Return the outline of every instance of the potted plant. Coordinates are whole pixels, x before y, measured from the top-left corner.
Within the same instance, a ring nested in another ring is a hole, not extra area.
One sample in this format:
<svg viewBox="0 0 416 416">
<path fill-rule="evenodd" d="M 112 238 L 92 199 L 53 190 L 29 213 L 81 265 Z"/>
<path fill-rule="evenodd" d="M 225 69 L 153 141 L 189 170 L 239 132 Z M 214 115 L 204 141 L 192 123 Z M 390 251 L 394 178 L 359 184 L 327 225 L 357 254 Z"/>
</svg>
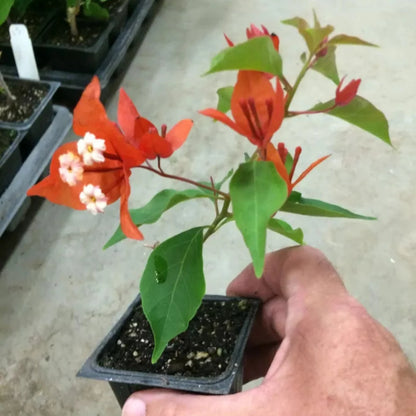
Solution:
<svg viewBox="0 0 416 416">
<path fill-rule="evenodd" d="M 87 362 L 81 375 L 109 380 L 121 405 L 132 391 L 149 386 L 155 386 L 210 393 L 220 393 L 218 385 L 227 380 L 227 386 L 222 393 L 238 390 L 241 386 L 233 377 L 239 378 L 241 367 L 241 349 L 230 349 L 223 373 L 198 376 L 191 371 L 202 362 L 212 363 L 225 352 L 221 347 L 192 347 L 192 342 L 207 324 L 197 325 L 206 315 L 204 307 L 205 279 L 203 269 L 203 243 L 225 225 L 234 222 L 241 234 L 251 256 L 256 277 L 261 278 L 263 272 L 267 232 L 275 232 L 303 245 L 303 230 L 291 226 L 280 217 L 281 211 L 314 216 L 372 219 L 327 202 L 304 197 L 296 188 L 312 170 L 325 161 L 330 155 L 323 155 L 299 174 L 298 163 L 303 150 L 295 144 L 272 143 L 273 136 L 286 119 L 305 115 L 324 114 L 340 118 L 367 131 L 388 144 L 390 140 L 387 119 L 373 104 L 357 94 L 361 80 L 340 80 L 335 58 L 336 47 L 343 44 L 375 46 L 356 37 L 343 34 L 333 35 L 334 27 L 322 26 L 315 15 L 313 27 L 299 17 L 282 22 L 296 28 L 306 42 L 307 50 L 302 56 L 302 68 L 294 79 L 283 72 L 278 37 L 263 27 L 250 26 L 247 30 L 248 41 L 235 45 L 227 36 L 228 47 L 213 58 L 207 74 L 223 71 L 237 71 L 236 83 L 218 90 L 218 107 L 199 111 L 204 115 L 219 121 L 248 139 L 253 145 L 253 154 L 243 155 L 225 178 L 214 178 L 211 173 L 204 174 L 201 181 L 165 171 L 162 159 L 169 157 L 183 145 L 192 129 L 193 120 L 183 119 L 169 129 L 164 125 L 159 129 L 150 121 L 141 116 L 125 91 L 121 89 L 116 123 L 109 119 L 99 98 L 100 90 L 98 79 L 94 78 L 85 90 L 74 112 L 73 130 L 81 140 L 65 144 L 57 150 L 52 158 L 49 176 L 28 191 L 28 195 L 39 195 L 55 203 L 98 214 L 103 212 L 106 206 L 120 199 L 120 226 L 106 244 L 106 248 L 126 238 L 142 240 L 140 225 L 154 223 L 171 207 L 190 200 L 204 198 L 212 202 L 213 218 L 211 223 L 188 229 L 153 247 L 140 282 L 140 298 L 135 301 Z M 160 176 L 190 185 L 188 190 L 166 189 L 158 193 L 143 207 L 129 210 L 130 178 L 132 168 L 144 169 Z M 329 93 L 329 100 L 304 110 L 292 109 L 292 102 L 308 70 L 316 70 L 334 83 Z M 238 299 L 232 301 L 235 308 L 249 312 L 247 324 L 240 323 L 242 334 L 234 338 L 240 341 L 247 334 L 256 305 L 247 300 Z M 235 314 L 227 312 L 230 319 L 224 318 L 209 333 L 213 338 L 218 332 L 227 333 Z M 190 346 L 180 358 L 176 353 L 182 344 Z M 160 372 L 153 377 L 149 372 L 153 368 Z M 228 301 L 215 299 L 224 307 Z M 151 331 L 153 340 L 144 336 Z M 218 124 L 219 131 L 226 131 Z"/>
</svg>

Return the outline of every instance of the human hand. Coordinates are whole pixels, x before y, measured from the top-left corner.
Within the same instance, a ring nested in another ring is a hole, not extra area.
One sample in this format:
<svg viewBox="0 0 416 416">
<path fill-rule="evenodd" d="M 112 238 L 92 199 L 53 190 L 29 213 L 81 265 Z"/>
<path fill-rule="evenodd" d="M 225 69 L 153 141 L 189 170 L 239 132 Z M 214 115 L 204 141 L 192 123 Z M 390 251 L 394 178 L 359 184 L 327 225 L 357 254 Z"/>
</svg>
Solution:
<svg viewBox="0 0 416 416">
<path fill-rule="evenodd" d="M 245 363 L 245 379 L 249 380 L 264 376 L 264 380 L 260 386 L 244 392 L 226 396 L 205 396 L 158 389 L 136 392 L 128 399 L 123 409 L 122 416 L 207 416 L 260 415 L 291 416 L 299 415 L 312 416 L 341 415 L 390 416 L 407 416 L 416 415 L 416 375 L 393 336 L 367 313 L 363 307 L 349 295 L 335 270 L 322 253 L 310 247 L 303 246 L 281 250 L 270 254 L 266 258 L 264 273 L 261 279 L 256 279 L 252 267 L 247 267 L 230 285 L 227 292 L 233 295 L 257 297 L 263 301 L 263 306 L 256 319 L 246 352 Z"/>
</svg>

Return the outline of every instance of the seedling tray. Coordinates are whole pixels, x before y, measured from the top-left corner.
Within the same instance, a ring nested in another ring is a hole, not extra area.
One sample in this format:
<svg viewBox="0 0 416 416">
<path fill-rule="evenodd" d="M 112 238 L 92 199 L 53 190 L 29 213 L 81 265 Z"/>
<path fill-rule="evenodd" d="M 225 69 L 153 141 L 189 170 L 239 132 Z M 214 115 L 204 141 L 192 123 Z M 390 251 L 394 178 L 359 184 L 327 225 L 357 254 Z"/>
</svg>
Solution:
<svg viewBox="0 0 416 416">
<path fill-rule="evenodd" d="M 59 106 L 54 106 L 54 117 L 52 122 L 39 141 L 33 150 L 24 162 L 20 169 L 4 193 L 0 195 L 0 237 L 15 217 L 18 216 L 19 212 L 27 198 L 26 193 L 29 188 L 34 185 L 49 163 L 53 153 L 56 149 L 63 141 L 72 124 L 72 115 L 66 108 Z"/>
<path fill-rule="evenodd" d="M 104 101 L 114 94 L 121 80 L 143 39 L 152 21 L 164 0 L 139 0 L 141 1 L 129 3 L 134 7 L 124 27 L 112 45 L 103 61 L 95 72 L 100 81 L 101 87 L 101 98 Z M 58 81 L 62 84 L 55 96 L 54 102 L 68 107 L 72 109 L 78 101 L 83 91 L 90 81 L 94 73 L 71 72 L 54 70 L 46 68 L 40 68 L 40 77 L 44 80 Z M 11 67 L 5 66 L 0 68 L 3 74 L 15 74 L 15 69 Z"/>
</svg>

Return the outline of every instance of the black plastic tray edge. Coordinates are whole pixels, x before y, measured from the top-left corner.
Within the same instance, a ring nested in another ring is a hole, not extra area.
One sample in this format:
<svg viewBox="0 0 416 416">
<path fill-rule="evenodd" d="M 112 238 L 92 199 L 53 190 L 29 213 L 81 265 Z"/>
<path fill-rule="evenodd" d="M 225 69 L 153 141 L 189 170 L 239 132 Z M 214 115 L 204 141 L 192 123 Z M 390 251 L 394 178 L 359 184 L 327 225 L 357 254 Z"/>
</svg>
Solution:
<svg viewBox="0 0 416 416">
<path fill-rule="evenodd" d="M 60 85 L 60 83 L 56 81 L 41 80 L 39 81 L 31 79 L 20 78 L 13 76 L 5 75 L 4 77 L 7 83 L 7 79 L 12 79 L 19 80 L 46 85 L 50 87 L 48 92 L 42 100 L 37 110 L 33 113 L 31 117 L 21 123 L 17 123 L 0 121 L 1 128 L 13 129 L 18 131 L 23 130 L 28 130 L 35 120 L 42 112 L 51 100 L 54 95 L 58 89 Z"/>
<path fill-rule="evenodd" d="M 232 354 L 229 364 L 226 369 L 221 375 L 211 378 L 202 378 L 182 377 L 169 375 L 153 374 L 108 369 L 101 367 L 96 363 L 98 357 L 106 345 L 117 333 L 134 308 L 140 301 L 140 296 L 139 294 L 84 364 L 77 374 L 80 377 L 90 378 L 112 382 L 159 387 L 200 392 L 204 393 L 204 388 L 211 394 L 228 394 L 233 383 L 233 378 L 240 366 L 244 351 L 245 345 L 242 341 L 247 339 L 259 304 L 260 302 L 255 298 L 250 305 L 250 309 L 247 315 L 244 323 L 236 342 L 236 347 Z M 206 295 L 203 300 L 228 300 L 232 298 L 219 295 Z"/>
<path fill-rule="evenodd" d="M 45 132 L 39 142 L 25 161 L 13 180 L 9 186 L 0 197 L 0 236 L 2 235 L 20 208 L 27 197 L 26 192 L 37 180 L 48 165 L 52 155 L 55 150 L 63 141 L 72 125 L 72 116 L 67 108 L 59 106 L 54 106 L 55 116 L 49 127 Z"/>
<path fill-rule="evenodd" d="M 25 135 L 26 131 L 22 130 L 12 129 L 8 127 L 6 127 L 0 126 L 0 130 L 14 130 L 17 134 L 13 141 L 9 147 L 0 158 L 0 168 L 5 164 L 7 160 L 12 154 L 15 150 L 18 150 L 18 148 Z"/>
<path fill-rule="evenodd" d="M 27 132 L 20 130 L 12 130 L 16 132 L 16 136 L 11 144 L 8 148 L 0 158 L 0 196 L 8 187 L 12 181 L 14 177 L 22 165 L 23 164 L 21 151 L 19 146 L 24 137 Z M 0 130 L 4 130 L 11 131 L 9 129 L 0 128 Z"/>
</svg>

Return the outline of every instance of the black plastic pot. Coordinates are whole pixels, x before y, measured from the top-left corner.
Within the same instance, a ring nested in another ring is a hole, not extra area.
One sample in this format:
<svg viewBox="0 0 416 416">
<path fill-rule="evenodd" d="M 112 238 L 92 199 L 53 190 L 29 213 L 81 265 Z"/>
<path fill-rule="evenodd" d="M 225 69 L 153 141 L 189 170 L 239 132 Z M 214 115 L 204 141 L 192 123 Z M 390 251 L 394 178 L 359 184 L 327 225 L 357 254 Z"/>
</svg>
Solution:
<svg viewBox="0 0 416 416">
<path fill-rule="evenodd" d="M 5 129 L 0 129 L 1 134 L 7 136 L 12 141 L 8 148 L 0 157 L 0 196 L 8 186 L 9 186 L 16 174 L 19 170 L 22 164 L 22 159 L 19 147 L 19 145 L 24 136 L 24 132 L 20 131 Z M 2 147 L 6 145 L 0 143 Z"/>
<path fill-rule="evenodd" d="M 114 41 L 121 32 L 123 28 L 126 23 L 128 17 L 129 5 L 129 0 L 124 0 L 119 7 L 115 9 L 110 11 L 110 17 L 112 24 L 112 29 L 110 33 L 110 43 L 113 43 Z"/>
<path fill-rule="evenodd" d="M 0 128 L 21 131 L 25 132 L 25 137 L 20 146 L 20 150 L 22 154 L 23 160 L 28 156 L 44 133 L 53 119 L 53 108 L 52 99 L 54 95 L 59 87 L 59 83 L 55 82 L 39 81 L 30 80 L 13 77 L 4 77 L 7 84 L 8 83 L 17 83 L 22 84 L 29 88 L 34 85 L 40 85 L 45 86 L 49 89 L 44 97 L 43 97 L 38 106 L 31 116 L 25 120 L 20 122 L 12 122 L 0 121 Z"/>
<path fill-rule="evenodd" d="M 215 394 L 219 395 L 235 393 L 241 391 L 243 382 L 243 367 L 242 360 L 245 347 L 259 304 L 258 299 L 244 299 L 247 303 L 247 307 L 241 312 L 245 314 L 244 321 L 229 361 L 227 367 L 220 375 L 213 377 L 187 377 L 174 375 L 158 374 L 120 370 L 105 368 L 99 365 L 99 359 L 105 351 L 112 348 L 119 338 L 120 331 L 133 312 L 134 308 L 140 303 L 140 295 L 139 295 L 85 363 L 76 376 L 108 381 L 120 405 L 123 406 L 126 400 L 133 392 L 152 387 L 165 388 L 195 392 L 201 394 Z M 222 296 L 208 295 L 204 297 L 203 302 L 226 302 L 235 300 L 236 298 Z"/>
<path fill-rule="evenodd" d="M 54 151 L 62 143 L 72 124 L 72 116 L 66 108 L 58 106 L 54 106 L 52 120 L 49 124 L 47 129 L 39 139 L 36 145 L 23 163 L 19 170 L 14 174 L 11 182 L 0 196 L 0 237 L 7 228 L 10 228 L 12 223 L 18 224 L 24 215 L 25 201 L 30 200 L 26 195 L 27 190 L 37 181 L 47 167 Z M 20 141 L 21 145 L 27 137 L 23 137 Z M 25 134 L 22 130 L 19 134 Z"/>
<path fill-rule="evenodd" d="M 104 24 L 78 19 L 78 26 L 81 32 L 83 27 L 91 26 L 95 26 L 100 33 L 93 44 L 89 46 L 54 45 L 46 42 L 53 33 L 60 32 L 63 24 L 66 24 L 64 20 L 55 18 L 47 27 L 42 34 L 36 41 L 34 46 L 36 55 L 39 59 L 40 65 L 53 69 L 77 72 L 93 73 L 100 65 L 108 52 L 110 43 L 109 37 L 113 27 L 113 22 L 108 22 Z"/>
</svg>

